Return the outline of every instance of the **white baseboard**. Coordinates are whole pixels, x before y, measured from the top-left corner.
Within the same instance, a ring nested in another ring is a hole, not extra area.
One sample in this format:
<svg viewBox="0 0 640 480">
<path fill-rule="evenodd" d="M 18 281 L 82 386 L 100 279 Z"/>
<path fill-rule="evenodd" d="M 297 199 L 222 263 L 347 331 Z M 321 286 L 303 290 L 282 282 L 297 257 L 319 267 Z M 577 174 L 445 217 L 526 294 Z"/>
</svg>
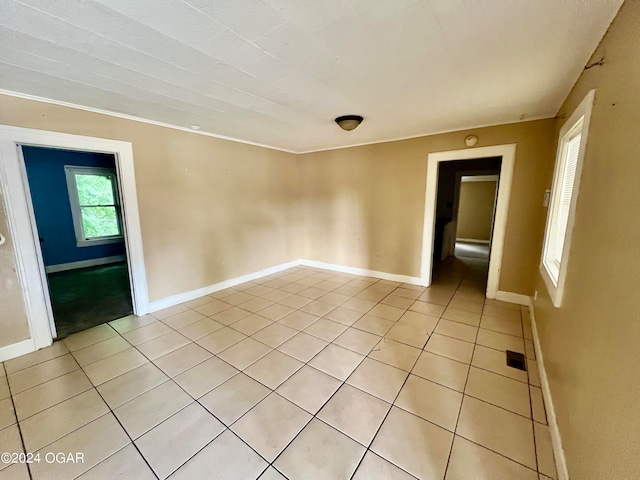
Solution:
<svg viewBox="0 0 640 480">
<path fill-rule="evenodd" d="M 544 361 L 539 339 L 532 300 L 529 298 L 529 307 L 533 337 L 534 346 L 539 373 L 541 386 L 551 437 L 557 476 L 558 480 L 569 480 L 567 465 L 555 412 L 550 390 L 548 379 L 544 365 Z"/>
<path fill-rule="evenodd" d="M 457 238 L 455 239 L 456 241 L 472 243 L 485 244 L 489 245 L 491 243 L 490 240 L 471 239 L 469 238 Z"/>
<path fill-rule="evenodd" d="M 0 363 L 22 355 L 35 351 L 36 349 L 33 339 L 28 339 L 23 341 L 0 348 Z"/>
<path fill-rule="evenodd" d="M 46 273 L 56 273 L 71 270 L 103 265 L 125 261 L 126 259 L 125 255 L 119 255 L 115 256 L 112 256 L 67 263 L 47 266 L 45 268 Z"/>
<path fill-rule="evenodd" d="M 158 311 L 188 301 L 196 299 L 209 294 L 269 275 L 300 265 L 301 260 L 295 260 L 290 262 L 271 267 L 252 273 L 224 281 L 205 287 L 195 290 L 179 294 L 149 303 L 148 313 Z"/>
<path fill-rule="evenodd" d="M 529 306 L 530 304 L 530 297 L 525 295 L 510 292 L 502 291 L 497 291 L 496 294 L 495 299 L 500 301 L 522 305 Z"/>
<path fill-rule="evenodd" d="M 339 265 L 310 260 L 303 259 L 299 261 L 301 265 L 318 268 L 357 275 L 367 276 L 392 281 L 416 285 L 421 285 L 421 279 L 418 277 L 414 277 L 377 271 L 359 268 Z"/>
</svg>

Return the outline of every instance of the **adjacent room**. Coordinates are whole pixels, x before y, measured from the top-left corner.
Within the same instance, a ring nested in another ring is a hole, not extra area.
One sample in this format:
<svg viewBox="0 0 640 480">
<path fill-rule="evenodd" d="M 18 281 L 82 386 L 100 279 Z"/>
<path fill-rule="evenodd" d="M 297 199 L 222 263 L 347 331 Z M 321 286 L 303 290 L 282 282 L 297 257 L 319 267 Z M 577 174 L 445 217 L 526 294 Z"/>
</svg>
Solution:
<svg viewBox="0 0 640 480">
<path fill-rule="evenodd" d="M 228 480 L 621 479 L 640 477 L 637 366 L 640 362 L 639 222 L 631 213 L 639 206 L 637 136 L 640 112 L 640 3 L 632 0 L 351 0 L 340 2 L 277 0 L 73 0 L 67 1 L 3 0 L 0 9 L 0 441 L 0 479 L 224 479 Z"/>
</svg>

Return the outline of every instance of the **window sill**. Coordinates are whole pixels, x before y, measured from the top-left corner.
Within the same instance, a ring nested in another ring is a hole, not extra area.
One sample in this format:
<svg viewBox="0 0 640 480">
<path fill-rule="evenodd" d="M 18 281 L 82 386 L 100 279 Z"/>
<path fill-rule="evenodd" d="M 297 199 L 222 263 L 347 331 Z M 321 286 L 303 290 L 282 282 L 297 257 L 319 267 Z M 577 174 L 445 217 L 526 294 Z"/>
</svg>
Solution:
<svg viewBox="0 0 640 480">
<path fill-rule="evenodd" d="M 563 289 L 559 281 L 557 284 L 556 284 L 544 263 L 540 263 L 540 273 L 543 280 L 547 288 L 548 292 L 553 304 L 556 308 L 560 308 L 562 301 L 562 297 Z"/>
<path fill-rule="evenodd" d="M 103 238 L 88 240 L 77 240 L 77 247 L 85 247 L 98 246 L 102 245 L 119 243 L 123 242 L 124 238 L 122 237 L 112 237 L 108 238 Z"/>
</svg>

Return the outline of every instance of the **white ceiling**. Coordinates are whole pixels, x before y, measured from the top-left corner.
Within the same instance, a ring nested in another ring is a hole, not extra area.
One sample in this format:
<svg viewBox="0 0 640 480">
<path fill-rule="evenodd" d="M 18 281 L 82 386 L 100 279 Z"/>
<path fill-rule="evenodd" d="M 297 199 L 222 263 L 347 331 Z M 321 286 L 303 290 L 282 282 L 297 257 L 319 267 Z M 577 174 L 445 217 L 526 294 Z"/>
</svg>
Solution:
<svg viewBox="0 0 640 480">
<path fill-rule="evenodd" d="M 358 144 L 515 121 L 554 116 L 618 9 L 623 0 L 130 0 L 0 0 L 0 88 L 181 126 L 199 125 L 203 131 L 298 152 Z M 366 120 L 356 131 L 343 132 L 332 120 L 342 114 L 361 114 Z"/>
</svg>

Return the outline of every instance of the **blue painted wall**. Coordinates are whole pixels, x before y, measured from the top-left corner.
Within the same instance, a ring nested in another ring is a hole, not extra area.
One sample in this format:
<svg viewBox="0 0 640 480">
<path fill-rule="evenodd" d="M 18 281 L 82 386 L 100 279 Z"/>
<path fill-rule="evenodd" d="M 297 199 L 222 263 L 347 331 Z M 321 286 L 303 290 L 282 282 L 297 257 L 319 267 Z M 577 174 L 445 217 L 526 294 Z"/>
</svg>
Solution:
<svg viewBox="0 0 640 480">
<path fill-rule="evenodd" d="M 115 168 L 115 160 L 112 154 L 80 152 L 25 146 L 23 152 L 39 236 L 44 240 L 41 244 L 45 266 L 55 265 L 124 254 L 124 242 L 95 246 L 77 247 L 64 167 L 65 165 L 88 166 Z"/>
</svg>

